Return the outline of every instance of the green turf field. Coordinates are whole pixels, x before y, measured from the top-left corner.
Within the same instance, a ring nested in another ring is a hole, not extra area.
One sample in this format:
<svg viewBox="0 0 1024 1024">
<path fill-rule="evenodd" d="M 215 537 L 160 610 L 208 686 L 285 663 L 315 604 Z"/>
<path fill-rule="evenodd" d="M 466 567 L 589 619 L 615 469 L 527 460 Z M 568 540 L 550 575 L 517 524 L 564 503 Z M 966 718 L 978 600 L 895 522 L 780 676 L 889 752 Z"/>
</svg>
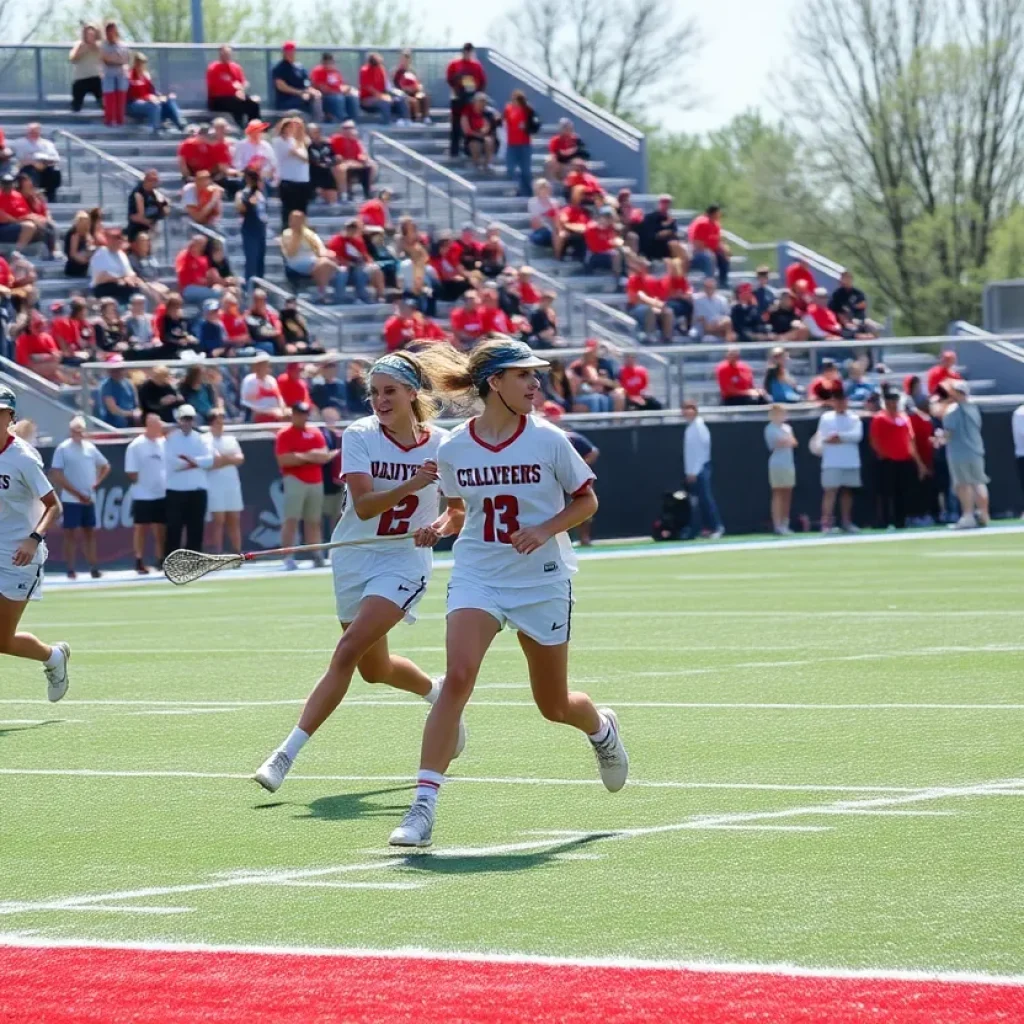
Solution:
<svg viewBox="0 0 1024 1024">
<path fill-rule="evenodd" d="M 1023 536 L 996 534 L 892 543 L 798 547 L 586 562 L 578 578 L 572 666 L 574 682 L 617 710 L 633 765 L 632 782 L 617 796 L 603 792 L 586 741 L 541 719 L 531 705 L 515 636 L 500 636 L 468 712 L 469 744 L 441 797 L 434 855 L 391 857 L 385 839 L 409 802 L 426 705 L 356 681 L 344 706 L 305 750 L 281 792 L 270 798 L 245 778 L 289 730 L 337 635 L 329 578 L 324 575 L 56 593 L 31 609 L 25 622 L 47 639 L 68 639 L 74 648 L 72 692 L 60 706 L 47 705 L 40 669 L 4 660 L 0 685 L 0 930 L 48 937 L 518 952 L 1024 973 L 1024 801 Z M 444 572 L 437 572 L 417 627 L 397 630 L 394 646 L 434 673 L 442 670 Z"/>
</svg>

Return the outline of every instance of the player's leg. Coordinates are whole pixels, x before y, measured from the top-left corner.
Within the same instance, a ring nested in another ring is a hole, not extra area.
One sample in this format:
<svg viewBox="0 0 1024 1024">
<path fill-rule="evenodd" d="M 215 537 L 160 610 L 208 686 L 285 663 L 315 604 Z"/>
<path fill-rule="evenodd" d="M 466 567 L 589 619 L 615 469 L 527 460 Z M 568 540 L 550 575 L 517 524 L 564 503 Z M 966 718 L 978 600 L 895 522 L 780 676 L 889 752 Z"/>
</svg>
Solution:
<svg viewBox="0 0 1024 1024">
<path fill-rule="evenodd" d="M 385 635 L 366 651 L 358 663 L 358 670 L 364 681 L 371 684 L 383 684 L 428 699 L 438 689 L 426 673 L 408 658 L 390 654 L 388 640 Z"/>
<path fill-rule="evenodd" d="M 83 550 L 92 575 L 97 577 L 99 573 L 96 544 L 95 529 L 93 526 L 87 526 L 82 528 L 83 542 Z"/>
<path fill-rule="evenodd" d="M 848 487 L 843 487 L 840 491 L 839 499 L 841 518 L 841 522 L 844 529 L 852 528 L 853 522 L 852 518 L 853 510 L 854 490 Z"/>
<path fill-rule="evenodd" d="M 18 631 L 19 624 L 29 599 L 33 597 L 33 589 L 28 589 L 26 598 L 17 600 L 0 593 L 0 653 L 11 656 L 43 663 L 48 686 L 48 697 L 51 702 L 59 701 L 66 693 L 69 685 L 68 664 L 70 657 L 70 648 L 64 641 L 53 645 L 44 644 L 32 633 Z M 30 570 L 23 574 L 30 588 L 39 587 L 42 576 L 42 566 L 36 566 L 37 573 L 33 582 Z"/>
<path fill-rule="evenodd" d="M 161 523 L 155 523 L 150 525 L 154 546 L 154 558 L 157 566 L 162 565 L 166 544 L 166 526 Z"/>
<path fill-rule="evenodd" d="M 69 578 L 74 578 L 76 574 L 76 568 L 78 537 L 79 532 L 77 528 L 67 526 L 66 507 L 65 505 L 65 524 L 63 532 L 63 550 L 66 572 Z"/>
<path fill-rule="evenodd" d="M 822 499 L 821 530 L 824 532 L 828 531 L 833 525 L 833 518 L 837 495 L 837 487 L 823 487 Z"/>
</svg>

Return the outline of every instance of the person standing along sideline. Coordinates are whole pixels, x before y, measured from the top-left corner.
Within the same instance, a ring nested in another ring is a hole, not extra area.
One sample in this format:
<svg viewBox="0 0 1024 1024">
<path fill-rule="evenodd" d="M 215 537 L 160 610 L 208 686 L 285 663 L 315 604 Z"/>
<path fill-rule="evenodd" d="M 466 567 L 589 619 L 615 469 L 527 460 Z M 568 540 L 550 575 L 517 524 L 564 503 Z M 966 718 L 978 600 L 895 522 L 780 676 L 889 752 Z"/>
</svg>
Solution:
<svg viewBox="0 0 1024 1024">
<path fill-rule="evenodd" d="M 332 534 L 344 510 L 345 498 L 344 478 L 341 470 L 342 430 L 340 425 L 341 414 L 335 406 L 329 405 L 321 409 L 321 415 L 323 422 L 321 429 L 328 448 L 334 457 L 324 464 L 322 468 L 324 495 L 322 511 L 327 525 L 326 535 Z"/>
<path fill-rule="evenodd" d="M 69 685 L 68 666 L 71 652 L 68 643 L 44 644 L 30 633 L 18 632 L 18 626 L 29 600 L 38 600 L 41 596 L 44 564 L 48 553 L 44 538 L 61 513 L 61 502 L 44 472 L 41 458 L 32 446 L 15 433 L 16 397 L 13 391 L 0 384 L 0 654 L 42 662 L 47 680 L 47 697 L 52 702 L 59 701 L 66 693 Z"/>
<path fill-rule="evenodd" d="M 987 525 L 989 521 L 989 506 L 988 477 L 985 471 L 985 451 L 982 433 L 982 414 L 977 404 L 970 399 L 969 385 L 964 379 L 946 379 L 947 387 L 951 402 L 943 415 L 943 427 L 946 437 L 948 465 L 953 484 L 963 512 L 954 527 L 958 529 L 967 529 Z"/>
<path fill-rule="evenodd" d="M 791 427 L 786 421 L 786 409 L 784 404 L 772 404 L 769 414 L 769 422 L 764 429 L 764 438 L 769 452 L 768 469 L 771 492 L 771 514 L 774 534 L 785 535 L 792 533 L 790 525 L 792 496 L 796 480 L 794 450 L 799 446 Z"/>
<path fill-rule="evenodd" d="M 67 575 L 71 579 L 76 578 L 76 557 L 78 543 L 81 539 L 92 578 L 97 579 L 102 575 L 98 567 L 95 536 L 96 518 L 95 493 L 97 488 L 110 472 L 110 463 L 93 443 L 85 439 L 86 421 L 77 415 L 69 423 L 70 437 L 59 445 L 54 452 L 50 475 L 55 486 L 61 489 L 61 501 L 63 508 L 64 551 Z"/>
<path fill-rule="evenodd" d="M 245 457 L 236 436 L 224 432 L 225 414 L 224 409 L 217 407 L 209 415 L 210 446 L 220 465 L 207 471 L 208 512 L 211 516 L 210 550 L 215 553 L 223 553 L 225 534 L 231 552 L 240 554 L 242 544 L 240 516 L 244 506 L 240 476 L 238 467 L 244 463 Z"/>
<path fill-rule="evenodd" d="M 859 446 L 863 436 L 863 424 L 859 417 L 848 412 L 848 400 L 841 382 L 837 381 L 833 386 L 830 402 L 832 407 L 823 413 L 811 444 L 811 450 L 822 457 L 821 484 L 823 490 L 821 524 L 822 533 L 835 530 L 833 518 L 837 495 L 839 499 L 842 530 L 848 533 L 859 532 L 852 519 L 854 491 L 861 487 L 861 459 Z"/>
<path fill-rule="evenodd" d="M 187 548 L 199 552 L 203 551 L 203 536 L 207 504 L 206 471 L 217 466 L 208 435 L 195 432 L 196 410 L 191 405 L 182 404 L 174 412 L 178 428 L 170 432 L 166 439 L 164 451 L 165 455 L 167 484 L 166 499 L 166 538 L 165 555 L 180 547 L 184 530 Z"/>
<path fill-rule="evenodd" d="M 281 535 L 281 547 L 294 546 L 299 522 L 303 523 L 305 544 L 318 544 L 321 539 L 324 491 L 322 467 L 336 455 L 328 448 L 321 430 L 308 426 L 310 407 L 306 402 L 300 402 L 291 407 L 291 425 L 278 433 L 275 443 L 275 454 L 284 482 L 284 518 Z M 295 557 L 287 557 L 284 564 L 287 570 L 298 569 Z M 313 556 L 314 567 L 323 566 L 323 557 L 318 553 Z"/>
<path fill-rule="evenodd" d="M 883 394 L 884 408 L 873 416 L 869 430 L 869 437 L 872 448 L 878 459 L 878 486 L 886 527 L 902 529 L 906 526 L 907 514 L 912 507 L 918 479 L 923 479 L 926 470 L 915 443 L 912 425 L 908 416 L 900 412 L 900 393 L 893 388 L 886 388 Z"/>
<path fill-rule="evenodd" d="M 129 443 L 125 455 L 125 473 L 131 484 L 131 508 L 133 520 L 133 544 L 136 562 L 136 572 L 140 575 L 148 575 L 150 571 L 145 565 L 146 534 L 148 530 L 153 539 L 154 557 L 158 566 L 162 563 L 166 540 L 166 495 L 167 473 L 165 454 L 164 424 L 157 414 L 150 413 L 145 416 L 144 432 Z"/>
<path fill-rule="evenodd" d="M 1024 403 L 1013 412 L 1011 423 L 1014 448 L 1018 472 L 1022 493 L 1024 493 Z"/>
<path fill-rule="evenodd" d="M 711 529 L 711 539 L 716 540 L 722 537 L 725 532 L 711 486 L 711 438 L 709 429 L 700 414 L 697 404 L 691 401 L 685 401 L 682 408 L 683 415 L 688 425 L 684 435 L 684 472 L 686 481 L 689 486 L 692 511 L 690 526 L 684 539 L 694 539 L 700 537 L 704 523 Z"/>
</svg>

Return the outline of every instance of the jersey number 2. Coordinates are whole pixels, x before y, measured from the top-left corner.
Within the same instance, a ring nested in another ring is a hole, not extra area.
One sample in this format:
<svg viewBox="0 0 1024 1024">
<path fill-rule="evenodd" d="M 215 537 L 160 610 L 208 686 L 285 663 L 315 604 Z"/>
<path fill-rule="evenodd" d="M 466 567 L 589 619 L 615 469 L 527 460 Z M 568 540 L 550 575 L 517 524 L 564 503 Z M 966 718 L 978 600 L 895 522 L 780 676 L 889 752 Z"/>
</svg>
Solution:
<svg viewBox="0 0 1024 1024">
<path fill-rule="evenodd" d="M 484 515 L 483 540 L 487 542 L 496 542 L 510 544 L 512 535 L 519 530 L 519 507 L 517 498 L 509 495 L 499 495 L 494 498 L 486 498 L 483 503 Z"/>
<path fill-rule="evenodd" d="M 411 518 L 418 507 L 419 499 L 416 495 L 408 495 L 394 507 L 381 514 L 377 532 L 377 536 L 391 536 L 404 535 L 409 532 Z"/>
</svg>

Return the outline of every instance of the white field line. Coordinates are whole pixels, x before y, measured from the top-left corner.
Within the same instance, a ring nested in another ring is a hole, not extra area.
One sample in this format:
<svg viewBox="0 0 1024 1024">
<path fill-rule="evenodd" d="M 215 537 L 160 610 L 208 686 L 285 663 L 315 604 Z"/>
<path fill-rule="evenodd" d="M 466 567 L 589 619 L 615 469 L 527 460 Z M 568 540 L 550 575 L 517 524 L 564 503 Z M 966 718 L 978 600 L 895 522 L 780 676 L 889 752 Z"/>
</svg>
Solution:
<svg viewBox="0 0 1024 1024">
<path fill-rule="evenodd" d="M 85 907 L 69 907 L 64 909 L 68 912 L 87 912 L 129 914 L 158 916 L 173 915 L 193 912 L 194 908 L 188 907 L 157 907 L 145 906 L 93 904 Z"/>
<path fill-rule="evenodd" d="M 238 955 L 323 958 L 326 962 L 332 959 L 355 959 L 408 960 L 453 963 L 528 965 L 619 970 L 658 970 L 720 975 L 731 974 L 817 979 L 861 980 L 1024 987 L 1024 975 L 999 975 L 980 972 L 871 968 L 813 967 L 784 963 L 717 962 L 617 957 L 565 957 L 503 952 L 461 952 L 429 950 L 417 947 L 385 949 L 247 945 L 95 940 L 52 938 L 25 931 L 0 934 L 0 947 L 33 949 L 73 949 L 218 955 Z"/>
</svg>

